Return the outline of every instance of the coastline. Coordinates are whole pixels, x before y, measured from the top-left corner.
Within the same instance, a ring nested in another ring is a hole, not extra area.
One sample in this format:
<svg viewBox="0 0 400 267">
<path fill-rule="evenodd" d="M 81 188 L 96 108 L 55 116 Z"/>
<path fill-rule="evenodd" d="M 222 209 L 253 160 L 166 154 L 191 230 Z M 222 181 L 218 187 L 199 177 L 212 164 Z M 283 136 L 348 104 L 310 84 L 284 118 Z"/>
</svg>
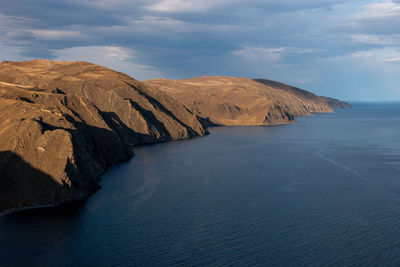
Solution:
<svg viewBox="0 0 400 267">
<path fill-rule="evenodd" d="M 30 210 L 44 209 L 55 208 L 60 208 L 64 206 L 73 205 L 74 203 L 78 203 L 84 200 L 89 197 L 93 194 L 97 192 L 101 187 L 98 183 L 95 190 L 84 196 L 80 198 L 72 200 L 63 201 L 57 202 L 59 203 L 48 204 L 29 206 L 24 206 L 16 208 L 11 208 L 0 212 L 0 217 L 6 216 L 12 214 Z M 96 177 L 101 182 L 101 176 L 107 173 L 109 167 L 114 166 L 131 160 L 135 157 L 133 152 L 136 147 L 145 146 L 162 143 L 179 142 L 179 141 L 188 140 L 196 138 L 200 138 L 211 134 L 208 129 L 212 127 L 207 127 L 204 135 L 200 136 L 193 136 L 185 139 L 171 140 L 167 141 L 163 140 L 157 142 L 141 144 L 135 145 L 130 148 L 132 152 L 132 156 L 127 159 L 111 165 L 107 167 L 105 171 Z M 225 127 L 240 127 L 242 126 L 269 127 L 286 125 L 290 125 L 297 122 L 297 120 L 291 120 L 293 121 L 275 123 L 270 125 L 219 125 L 214 127 L 224 126 Z M 310 117 L 314 114 L 324 114 L 335 113 L 330 111 L 328 112 L 315 112 L 310 115 L 302 116 L 297 117 Z"/>
<path fill-rule="evenodd" d="M 296 122 L 296 117 L 311 116 L 315 113 L 329 113 L 334 112 L 324 98 L 304 90 L 280 83 L 268 86 L 247 78 L 223 76 L 211 76 L 197 77 L 186 80 L 168 80 L 158 79 L 142 82 L 120 72 L 87 62 L 66 62 L 37 59 L 31 61 L 1 62 L 0 67 L 0 101 L 0 122 L 1 128 L 0 157 L 2 188 L 0 194 L 1 214 L 8 214 L 22 210 L 57 206 L 87 197 L 98 189 L 100 178 L 111 166 L 132 158 L 132 148 L 157 143 L 175 141 L 208 135 L 208 126 L 273 126 L 290 124 Z M 198 91 L 196 86 L 200 86 L 205 90 Z M 71 70 L 74 74 L 70 78 Z"/>
</svg>

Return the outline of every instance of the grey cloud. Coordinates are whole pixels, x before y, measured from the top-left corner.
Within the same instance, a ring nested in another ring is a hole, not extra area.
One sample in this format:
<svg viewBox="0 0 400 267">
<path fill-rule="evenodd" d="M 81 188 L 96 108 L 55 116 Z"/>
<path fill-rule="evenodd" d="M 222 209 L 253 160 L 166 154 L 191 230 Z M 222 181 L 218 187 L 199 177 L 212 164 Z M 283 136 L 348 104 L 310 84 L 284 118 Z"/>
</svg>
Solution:
<svg viewBox="0 0 400 267">
<path fill-rule="evenodd" d="M 385 9 L 381 1 L 317 0 L 201 0 L 73 0 L 65 1 L 43 0 L 0 0 L 0 31 L 1 57 L 14 59 L 39 57 L 57 59 L 82 59 L 109 66 L 128 73 L 139 79 L 161 76 L 172 78 L 182 78 L 203 75 L 226 75 L 270 78 L 292 83 L 321 93 L 338 97 L 355 98 L 357 90 L 341 90 L 339 80 L 355 86 L 354 77 L 340 69 L 340 64 L 351 65 L 353 70 L 360 69 L 360 75 L 371 75 L 373 67 L 365 71 L 365 62 L 376 62 L 381 52 L 389 46 L 394 50 L 398 44 L 398 17 L 392 16 L 389 9 Z M 389 65 L 397 64 L 397 56 L 378 62 L 381 69 L 390 69 Z M 393 86 L 399 82 L 394 77 L 381 74 Z M 386 16 L 373 16 L 376 8 L 387 11 Z M 354 55 L 367 55 L 367 51 L 375 51 L 375 57 L 354 57 Z M 331 79 L 330 72 L 339 75 L 336 80 Z M 341 59 L 328 64 L 327 58 Z M 95 55 L 106 53 L 110 56 L 100 58 Z M 399 0 L 388 4 L 398 6 Z M 382 78 L 376 77 L 376 83 Z"/>
<path fill-rule="evenodd" d="M 372 3 L 363 6 L 360 12 L 351 15 L 348 24 L 349 29 L 355 31 L 361 32 L 369 34 L 393 34 L 400 33 L 400 28 L 397 26 L 400 25 L 400 5 L 398 1 L 393 2 L 387 1 L 382 2 Z"/>
</svg>

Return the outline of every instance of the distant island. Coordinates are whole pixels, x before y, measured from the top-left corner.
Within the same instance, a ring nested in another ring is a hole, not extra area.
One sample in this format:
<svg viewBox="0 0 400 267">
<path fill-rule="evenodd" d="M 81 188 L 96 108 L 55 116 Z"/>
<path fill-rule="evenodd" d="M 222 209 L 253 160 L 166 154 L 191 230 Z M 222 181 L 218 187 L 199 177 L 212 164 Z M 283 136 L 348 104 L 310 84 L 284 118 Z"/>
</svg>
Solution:
<svg viewBox="0 0 400 267">
<path fill-rule="evenodd" d="M 140 82 L 122 73 L 100 66 L 85 62 L 61 62 L 37 59 L 32 61 L 11 62 L 7 61 L 0 63 L 0 215 L 26 208 L 53 206 L 79 200 L 88 196 L 98 188 L 99 177 L 110 166 L 129 159 L 133 156 L 132 147 L 139 145 L 198 137 L 208 134 L 207 127 L 222 125 L 272 125 L 290 123 L 298 116 L 307 116 L 313 113 L 333 112 L 332 108 L 350 108 L 346 102 L 313 94 L 304 90 L 271 80 L 228 77 L 201 77 L 183 80 L 172 80 L 156 79 Z"/>
</svg>

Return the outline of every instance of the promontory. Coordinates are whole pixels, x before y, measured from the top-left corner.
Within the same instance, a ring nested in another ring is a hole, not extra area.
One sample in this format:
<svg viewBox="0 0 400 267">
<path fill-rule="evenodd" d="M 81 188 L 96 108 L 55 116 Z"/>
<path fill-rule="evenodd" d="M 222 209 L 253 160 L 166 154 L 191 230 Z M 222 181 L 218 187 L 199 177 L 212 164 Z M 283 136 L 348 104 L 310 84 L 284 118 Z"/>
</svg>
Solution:
<svg viewBox="0 0 400 267">
<path fill-rule="evenodd" d="M 340 101 L 317 96 L 303 90 L 267 80 L 252 80 L 245 78 L 223 77 L 202 77 L 185 80 L 154 80 L 140 82 L 125 74 L 100 66 L 85 62 L 61 62 L 37 59 L 38 60 L 16 62 L 4 61 L 0 64 L 0 214 L 26 208 L 52 206 L 83 199 L 97 189 L 100 175 L 104 173 L 110 165 L 129 159 L 133 155 L 132 148 L 137 145 L 191 138 L 208 134 L 207 127 L 213 125 L 269 125 L 293 122 L 295 117 L 318 112 L 333 112 L 329 105 L 333 102 L 335 107 L 347 105 Z"/>
</svg>

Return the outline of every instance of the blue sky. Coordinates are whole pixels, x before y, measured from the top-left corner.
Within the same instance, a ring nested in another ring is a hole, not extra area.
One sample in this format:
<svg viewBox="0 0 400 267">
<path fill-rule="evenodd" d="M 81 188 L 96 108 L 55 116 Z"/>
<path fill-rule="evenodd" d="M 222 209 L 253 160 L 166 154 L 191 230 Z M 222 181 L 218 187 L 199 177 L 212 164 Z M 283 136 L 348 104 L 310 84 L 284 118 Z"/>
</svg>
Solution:
<svg viewBox="0 0 400 267">
<path fill-rule="evenodd" d="M 348 100 L 370 101 L 383 100 L 400 100 L 400 0 L 369 1 L 323 0 L 129 0 L 0 0 L 0 59 L 15 60 L 27 60 L 35 58 L 47 58 L 57 60 L 83 60 L 103 65 L 126 73 L 139 80 L 158 77 L 175 79 L 206 75 L 225 75 L 255 78 L 268 78 L 288 83 L 322 95 L 326 95 Z"/>
</svg>

